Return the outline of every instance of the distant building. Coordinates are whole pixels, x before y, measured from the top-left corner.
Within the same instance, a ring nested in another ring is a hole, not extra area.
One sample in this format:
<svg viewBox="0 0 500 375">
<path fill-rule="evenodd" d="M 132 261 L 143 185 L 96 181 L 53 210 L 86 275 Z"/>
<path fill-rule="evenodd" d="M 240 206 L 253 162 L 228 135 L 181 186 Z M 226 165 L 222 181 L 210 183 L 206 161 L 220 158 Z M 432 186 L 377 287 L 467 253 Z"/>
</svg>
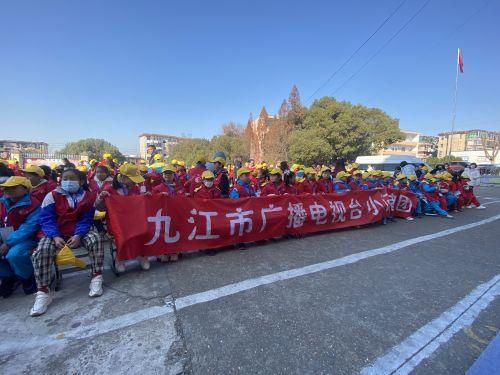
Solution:
<svg viewBox="0 0 500 375">
<path fill-rule="evenodd" d="M 269 115 L 265 107 L 263 107 L 260 113 L 258 118 L 254 119 L 250 119 L 247 124 L 246 131 L 246 136 L 249 141 L 250 151 L 250 158 L 254 160 L 259 163 L 265 159 L 265 143 L 266 137 L 269 132 L 271 126 L 276 122 L 278 118 L 277 116 Z"/>
<path fill-rule="evenodd" d="M 144 159 L 147 157 L 147 147 L 150 145 L 154 145 L 160 154 L 161 153 L 165 157 L 169 155 L 173 147 L 183 140 L 188 139 L 185 138 L 169 135 L 158 134 L 154 133 L 143 133 L 139 135 L 140 151 L 140 157 Z"/>
<path fill-rule="evenodd" d="M 409 155 L 418 157 L 424 159 L 434 155 L 437 151 L 438 137 L 423 135 L 419 133 L 411 131 L 401 130 L 401 132 L 405 135 L 405 139 L 394 143 L 390 145 L 386 148 L 379 151 L 378 155 Z"/>
<path fill-rule="evenodd" d="M 456 156 L 461 153 L 474 152 L 479 155 L 477 152 L 483 152 L 484 156 L 484 149 L 482 141 L 482 137 L 484 139 L 486 148 L 488 151 L 493 150 L 495 143 L 500 142 L 500 132 L 488 131 L 484 130 L 474 129 L 475 130 L 456 131 L 452 133 L 450 132 L 442 133 L 438 134 L 439 138 L 438 147 L 438 157 L 442 158 L 450 154 Z"/>
<path fill-rule="evenodd" d="M 15 153 L 26 152 L 30 152 L 44 154 L 48 154 L 48 144 L 44 142 L 19 141 L 15 140 L 0 140 L 0 149 L 2 152 Z"/>
</svg>

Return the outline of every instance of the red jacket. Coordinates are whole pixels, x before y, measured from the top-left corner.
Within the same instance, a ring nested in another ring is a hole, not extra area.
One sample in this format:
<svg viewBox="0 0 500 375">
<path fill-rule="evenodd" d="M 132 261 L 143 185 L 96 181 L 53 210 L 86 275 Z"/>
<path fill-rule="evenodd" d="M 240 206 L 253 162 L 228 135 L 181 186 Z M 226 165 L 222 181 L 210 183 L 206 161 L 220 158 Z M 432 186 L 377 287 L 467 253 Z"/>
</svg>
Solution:
<svg viewBox="0 0 500 375">
<path fill-rule="evenodd" d="M 201 176 L 202 174 L 206 169 L 207 168 L 201 165 L 197 165 L 197 166 L 190 169 L 188 173 L 189 179 L 185 184 L 184 187 L 189 196 L 193 196 L 194 192 L 195 189 L 202 185 L 202 180 Z"/>
<path fill-rule="evenodd" d="M 293 195 L 297 195 L 298 193 L 298 185 L 296 184 L 293 185 L 285 186 L 285 194 Z"/>
<path fill-rule="evenodd" d="M 185 170 L 181 170 L 183 171 L 178 171 L 176 175 L 177 181 L 184 186 L 187 181 L 187 174 Z"/>
<path fill-rule="evenodd" d="M 121 189 L 116 189 L 111 185 L 104 187 L 103 191 L 107 191 L 110 195 L 130 196 L 135 195 L 140 195 L 141 193 L 139 187 L 140 186 L 134 185 L 131 189 L 127 189 L 127 193 L 125 195 L 125 190 Z"/>
<path fill-rule="evenodd" d="M 185 193 L 183 185 L 181 185 L 179 181 L 173 184 L 166 184 L 165 182 L 161 184 L 154 187 L 152 192 L 155 194 L 167 193 L 168 196 L 184 196 Z"/>
<path fill-rule="evenodd" d="M 31 196 L 29 205 L 23 205 L 18 207 L 14 207 L 8 212 L 4 204 L 0 200 L 0 218 L 3 224 L 7 227 L 12 226 L 15 232 L 30 214 L 40 207 L 40 202 L 35 197 Z"/>
<path fill-rule="evenodd" d="M 194 198 L 209 199 L 217 199 L 221 198 L 221 193 L 220 191 L 215 185 L 210 188 L 207 188 L 203 183 L 202 185 L 198 187 L 195 189 L 193 194 Z"/>
<path fill-rule="evenodd" d="M 43 180 L 40 184 L 35 187 L 33 187 L 31 192 L 31 196 L 35 198 L 37 201 L 42 202 L 46 195 L 57 187 L 57 183 L 56 185 L 55 182 L 51 182 L 46 180 Z"/>
<path fill-rule="evenodd" d="M 326 179 L 320 178 L 317 182 L 317 193 L 321 193 L 326 194 L 333 193 L 334 191 L 333 183 L 331 179 Z"/>
<path fill-rule="evenodd" d="M 89 182 L 89 189 L 93 194 L 97 195 L 104 190 L 107 186 L 111 186 L 112 184 L 112 179 L 111 177 L 107 177 L 109 178 L 105 179 L 101 186 L 101 188 L 99 185 L 95 179 L 96 178 L 92 178 Z"/>
<path fill-rule="evenodd" d="M 298 194 L 313 194 L 314 192 L 314 183 L 308 180 L 309 179 L 304 179 L 304 180 L 298 183 L 297 184 L 297 190 Z"/>
<path fill-rule="evenodd" d="M 262 189 L 261 196 L 276 195 L 281 195 L 285 194 L 286 191 L 285 186 L 283 182 L 281 182 L 277 185 L 276 185 L 270 181 L 264 184 L 263 183 Z"/>
<path fill-rule="evenodd" d="M 93 194 L 85 191 L 78 195 L 76 203 L 70 200 L 74 198 L 61 190 L 57 189 L 49 193 L 45 198 L 42 204 L 42 209 L 40 221 L 44 235 L 48 237 L 63 236 L 83 235 L 87 234 L 92 224 L 95 209 L 94 204 L 95 198 Z"/>
</svg>

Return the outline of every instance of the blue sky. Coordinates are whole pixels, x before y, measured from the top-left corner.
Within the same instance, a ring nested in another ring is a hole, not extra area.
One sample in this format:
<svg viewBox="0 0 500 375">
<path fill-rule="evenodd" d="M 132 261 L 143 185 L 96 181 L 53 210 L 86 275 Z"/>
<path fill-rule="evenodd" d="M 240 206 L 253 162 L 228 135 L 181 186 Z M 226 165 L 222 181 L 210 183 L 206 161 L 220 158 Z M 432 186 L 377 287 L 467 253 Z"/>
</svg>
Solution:
<svg viewBox="0 0 500 375">
<path fill-rule="evenodd" d="M 218 132 L 222 124 L 229 121 L 246 123 L 250 111 L 256 116 L 264 104 L 270 113 L 275 113 L 293 85 L 297 84 L 304 102 L 402 1 L 398 0 L 360 1 L 147 1 L 69 1 L 3 1 L 0 8 L 0 138 L 47 141 L 53 148 L 61 147 L 65 142 L 87 137 L 106 138 L 127 154 L 138 150 L 138 135 L 143 132 L 210 137 Z M 460 76 L 456 129 L 481 128 L 500 131 L 500 22 L 500 1 L 432 0 L 413 22 L 357 76 L 335 94 L 337 99 L 382 108 L 390 115 L 399 118 L 401 128 L 431 134 L 450 130 L 455 78 L 456 48 L 463 49 L 465 73 Z M 315 98 L 331 94 L 415 13 L 426 0 L 408 0 L 391 20 Z"/>
</svg>

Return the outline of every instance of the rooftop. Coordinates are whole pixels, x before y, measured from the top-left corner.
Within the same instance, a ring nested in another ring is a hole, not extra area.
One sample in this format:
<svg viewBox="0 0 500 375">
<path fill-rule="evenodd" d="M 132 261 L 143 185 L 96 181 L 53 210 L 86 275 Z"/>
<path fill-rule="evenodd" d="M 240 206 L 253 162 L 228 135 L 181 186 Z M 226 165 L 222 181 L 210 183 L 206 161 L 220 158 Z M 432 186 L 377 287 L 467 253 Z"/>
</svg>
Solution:
<svg viewBox="0 0 500 375">
<path fill-rule="evenodd" d="M 140 137 L 144 136 L 147 137 L 152 137 L 152 136 L 156 137 L 173 138 L 180 140 L 183 140 L 188 139 L 188 138 L 171 135 L 168 135 L 156 133 L 143 133 L 138 136 Z"/>
</svg>

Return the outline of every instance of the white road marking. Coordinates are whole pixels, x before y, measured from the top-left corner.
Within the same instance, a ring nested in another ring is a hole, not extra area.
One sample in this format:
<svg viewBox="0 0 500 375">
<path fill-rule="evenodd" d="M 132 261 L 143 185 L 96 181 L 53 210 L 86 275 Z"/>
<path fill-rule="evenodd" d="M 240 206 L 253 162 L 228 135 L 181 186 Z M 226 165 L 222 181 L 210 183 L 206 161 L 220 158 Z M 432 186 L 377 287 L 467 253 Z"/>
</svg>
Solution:
<svg viewBox="0 0 500 375">
<path fill-rule="evenodd" d="M 500 219 L 500 215 L 496 215 L 489 218 L 476 222 L 403 241 L 379 248 L 365 251 L 340 258 L 311 265 L 249 279 L 192 295 L 181 297 L 174 301 L 176 309 L 180 310 L 190 306 L 219 299 L 231 295 L 265 285 L 331 269 L 350 264 L 379 255 L 386 254 L 423 242 L 443 237 L 490 223 Z M 51 345 L 65 343 L 70 339 L 77 340 L 92 337 L 133 325 L 155 318 L 173 313 L 173 308 L 169 302 L 165 305 L 150 307 L 85 326 L 81 326 L 56 335 L 41 336 L 35 337 L 31 336 L 24 339 L 6 340 L 0 340 L 0 355 L 20 353 L 24 350 Z"/>
<path fill-rule="evenodd" d="M 485 203 L 482 205 L 487 205 L 491 204 L 500 203 L 500 199 L 499 201 L 494 201 Z"/>
<path fill-rule="evenodd" d="M 442 237 L 493 222 L 500 219 L 500 214 L 495 216 L 473 223 L 426 235 L 414 238 L 379 248 L 365 251 L 340 258 L 311 265 L 254 278 L 231 284 L 225 286 L 179 298 L 175 300 L 175 305 L 177 310 L 198 304 L 211 301 L 261 286 L 310 274 L 354 263 L 375 256 L 390 253 L 423 242 Z"/>
<path fill-rule="evenodd" d="M 485 197 L 481 199 L 492 200 L 497 198 L 491 197 Z"/>
<path fill-rule="evenodd" d="M 366 367 L 361 370 L 361 375 L 376 374 L 408 374 L 422 361 L 434 353 L 440 346 L 448 341 L 458 332 L 463 328 L 471 325 L 478 316 L 500 293 L 500 274 L 489 281 L 479 286 L 455 305 L 435 319 L 419 329 L 399 344 L 395 346 L 386 354 L 378 359 L 371 365 Z"/>
</svg>

